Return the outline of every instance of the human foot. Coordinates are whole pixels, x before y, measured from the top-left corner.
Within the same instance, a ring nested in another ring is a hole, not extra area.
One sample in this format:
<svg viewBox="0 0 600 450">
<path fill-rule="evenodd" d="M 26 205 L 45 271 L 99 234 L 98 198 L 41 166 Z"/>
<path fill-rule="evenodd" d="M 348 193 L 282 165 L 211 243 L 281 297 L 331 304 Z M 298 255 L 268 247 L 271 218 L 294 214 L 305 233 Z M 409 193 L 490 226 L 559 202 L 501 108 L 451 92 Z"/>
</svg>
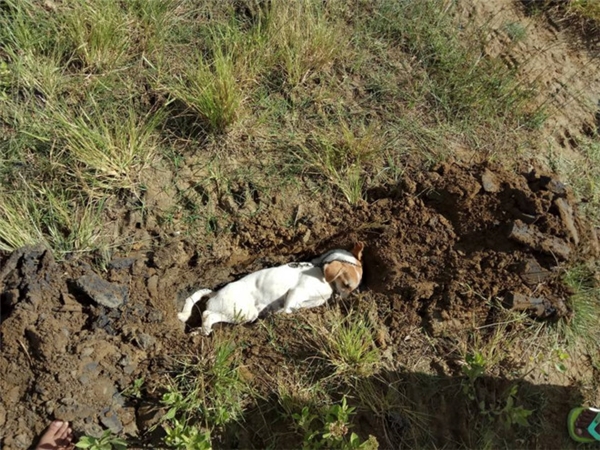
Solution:
<svg viewBox="0 0 600 450">
<path fill-rule="evenodd" d="M 579 442 L 593 442 L 600 441 L 600 410 L 593 408 L 574 408 L 569 415 L 569 431 L 573 439 Z"/>
<path fill-rule="evenodd" d="M 65 450 L 72 449 L 72 431 L 69 427 L 69 422 L 57 421 L 52 422 L 39 440 L 38 444 L 35 448 L 35 450 Z"/>
</svg>

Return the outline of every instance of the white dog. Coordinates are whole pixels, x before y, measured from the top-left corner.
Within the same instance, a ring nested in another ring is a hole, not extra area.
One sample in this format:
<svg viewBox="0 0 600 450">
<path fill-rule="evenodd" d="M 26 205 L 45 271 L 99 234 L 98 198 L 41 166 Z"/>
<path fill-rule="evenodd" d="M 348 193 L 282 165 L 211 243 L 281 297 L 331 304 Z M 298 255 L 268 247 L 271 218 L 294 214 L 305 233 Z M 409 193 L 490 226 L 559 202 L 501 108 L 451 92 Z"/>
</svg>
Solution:
<svg viewBox="0 0 600 450">
<path fill-rule="evenodd" d="M 217 292 L 206 289 L 199 290 L 186 299 L 183 311 L 177 315 L 180 321 L 185 322 L 189 319 L 195 303 L 205 296 L 209 296 L 206 309 L 202 315 L 202 330 L 206 336 L 211 333 L 213 324 L 221 322 L 234 323 L 254 322 L 264 310 L 273 310 L 291 313 L 300 308 L 316 307 L 325 303 L 336 290 L 343 298 L 357 288 L 361 280 L 363 271 L 361 262 L 364 244 L 358 242 L 351 252 L 339 249 L 330 251 L 308 263 L 289 263 L 281 266 L 259 270 L 225 286 Z"/>
</svg>

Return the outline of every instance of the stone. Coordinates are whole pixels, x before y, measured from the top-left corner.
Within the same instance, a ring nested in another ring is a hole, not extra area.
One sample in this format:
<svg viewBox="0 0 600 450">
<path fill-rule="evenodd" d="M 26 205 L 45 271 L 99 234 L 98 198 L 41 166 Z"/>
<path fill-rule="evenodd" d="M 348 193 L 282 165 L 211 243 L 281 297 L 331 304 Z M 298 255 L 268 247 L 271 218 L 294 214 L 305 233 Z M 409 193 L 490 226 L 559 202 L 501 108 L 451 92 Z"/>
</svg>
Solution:
<svg viewBox="0 0 600 450">
<path fill-rule="evenodd" d="M 144 333 L 139 333 L 136 338 L 136 341 L 142 350 L 147 350 L 151 347 L 155 345 L 156 341 L 156 339 L 152 336 L 148 334 Z"/>
<path fill-rule="evenodd" d="M 497 179 L 496 175 L 487 168 L 482 175 L 481 179 L 483 188 L 486 192 L 491 193 L 495 193 L 500 191 L 500 186 Z"/>
<path fill-rule="evenodd" d="M 163 321 L 164 320 L 164 316 L 163 312 L 157 309 L 152 309 L 147 315 L 147 321 L 151 323 L 159 323 Z"/>
<path fill-rule="evenodd" d="M 158 298 L 158 284 L 159 278 L 157 275 L 153 275 L 148 279 L 147 284 L 147 288 L 149 293 L 152 298 Z"/>
<path fill-rule="evenodd" d="M 83 434 L 89 436 L 97 438 L 101 437 L 104 431 L 97 423 L 88 423 L 84 424 L 83 429 Z"/>
<path fill-rule="evenodd" d="M 569 203 L 565 198 L 560 197 L 553 201 L 558 210 L 562 221 L 565 227 L 568 231 L 574 244 L 577 245 L 579 244 L 579 235 L 577 229 L 575 225 L 573 209 Z"/>
<path fill-rule="evenodd" d="M 544 282 L 553 276 L 553 273 L 541 267 L 539 263 L 535 259 L 531 258 L 522 263 L 519 268 L 519 273 L 524 282 L 531 286 L 533 286 Z"/>
<path fill-rule="evenodd" d="M 76 280 L 76 286 L 80 289 L 93 301 L 103 306 L 110 308 L 117 308 L 126 302 L 128 297 L 128 287 L 111 283 L 104 280 L 97 275 L 93 273 L 91 274 L 82 276 Z"/>
<path fill-rule="evenodd" d="M 1 404 L 0 405 L 0 428 L 3 428 L 6 421 L 6 411 L 5 407 Z"/>
<path fill-rule="evenodd" d="M 554 302 L 555 304 L 546 298 L 529 296 L 515 292 L 508 292 L 505 296 L 505 306 L 511 309 L 521 311 L 529 311 L 539 318 L 546 318 L 554 316 L 562 316 L 567 312 L 564 303 L 560 300 Z"/>
<path fill-rule="evenodd" d="M 546 176 L 540 176 L 540 186 L 545 189 L 559 196 L 565 196 L 567 193 L 567 188 L 565 184 L 553 178 Z"/>
<path fill-rule="evenodd" d="M 567 242 L 553 236 L 547 236 L 536 229 L 527 225 L 519 220 L 513 222 L 508 238 L 541 252 L 553 255 L 559 259 L 568 260 L 571 253 L 571 249 Z"/>
<path fill-rule="evenodd" d="M 113 410 L 109 410 L 109 411 L 100 417 L 100 422 L 113 433 L 116 434 L 120 433 L 123 429 L 122 423 L 117 415 Z"/>
<path fill-rule="evenodd" d="M 108 268 L 115 270 L 129 269 L 135 262 L 137 260 L 134 258 L 115 258 L 108 263 Z"/>
</svg>

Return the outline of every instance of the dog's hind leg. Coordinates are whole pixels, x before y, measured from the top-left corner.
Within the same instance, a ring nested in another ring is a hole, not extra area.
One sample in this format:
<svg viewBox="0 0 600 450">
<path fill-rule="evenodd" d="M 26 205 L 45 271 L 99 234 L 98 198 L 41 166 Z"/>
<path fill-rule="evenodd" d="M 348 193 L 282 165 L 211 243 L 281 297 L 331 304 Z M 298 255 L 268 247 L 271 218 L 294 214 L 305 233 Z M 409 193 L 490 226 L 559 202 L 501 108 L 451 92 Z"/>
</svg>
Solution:
<svg viewBox="0 0 600 450">
<path fill-rule="evenodd" d="M 202 289 L 195 292 L 189 297 L 186 299 L 184 307 L 182 311 L 178 315 L 178 319 L 183 322 L 187 321 L 191 315 L 194 305 L 203 297 L 213 293 L 210 289 Z"/>
</svg>

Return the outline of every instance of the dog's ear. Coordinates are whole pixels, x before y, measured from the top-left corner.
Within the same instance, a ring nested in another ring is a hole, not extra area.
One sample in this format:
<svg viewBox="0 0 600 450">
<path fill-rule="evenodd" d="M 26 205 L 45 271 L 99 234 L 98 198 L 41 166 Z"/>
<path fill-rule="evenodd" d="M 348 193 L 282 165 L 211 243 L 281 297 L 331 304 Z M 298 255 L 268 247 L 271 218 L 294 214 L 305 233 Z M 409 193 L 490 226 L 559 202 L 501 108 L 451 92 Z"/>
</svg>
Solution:
<svg viewBox="0 0 600 450">
<path fill-rule="evenodd" d="M 354 246 L 351 252 L 359 262 L 360 261 L 362 260 L 362 255 L 364 247 L 364 244 L 361 242 L 357 242 Z"/>
<path fill-rule="evenodd" d="M 343 268 L 343 264 L 338 261 L 333 261 L 333 262 L 326 264 L 323 269 L 326 282 L 329 283 L 333 282 L 341 273 Z"/>
</svg>

